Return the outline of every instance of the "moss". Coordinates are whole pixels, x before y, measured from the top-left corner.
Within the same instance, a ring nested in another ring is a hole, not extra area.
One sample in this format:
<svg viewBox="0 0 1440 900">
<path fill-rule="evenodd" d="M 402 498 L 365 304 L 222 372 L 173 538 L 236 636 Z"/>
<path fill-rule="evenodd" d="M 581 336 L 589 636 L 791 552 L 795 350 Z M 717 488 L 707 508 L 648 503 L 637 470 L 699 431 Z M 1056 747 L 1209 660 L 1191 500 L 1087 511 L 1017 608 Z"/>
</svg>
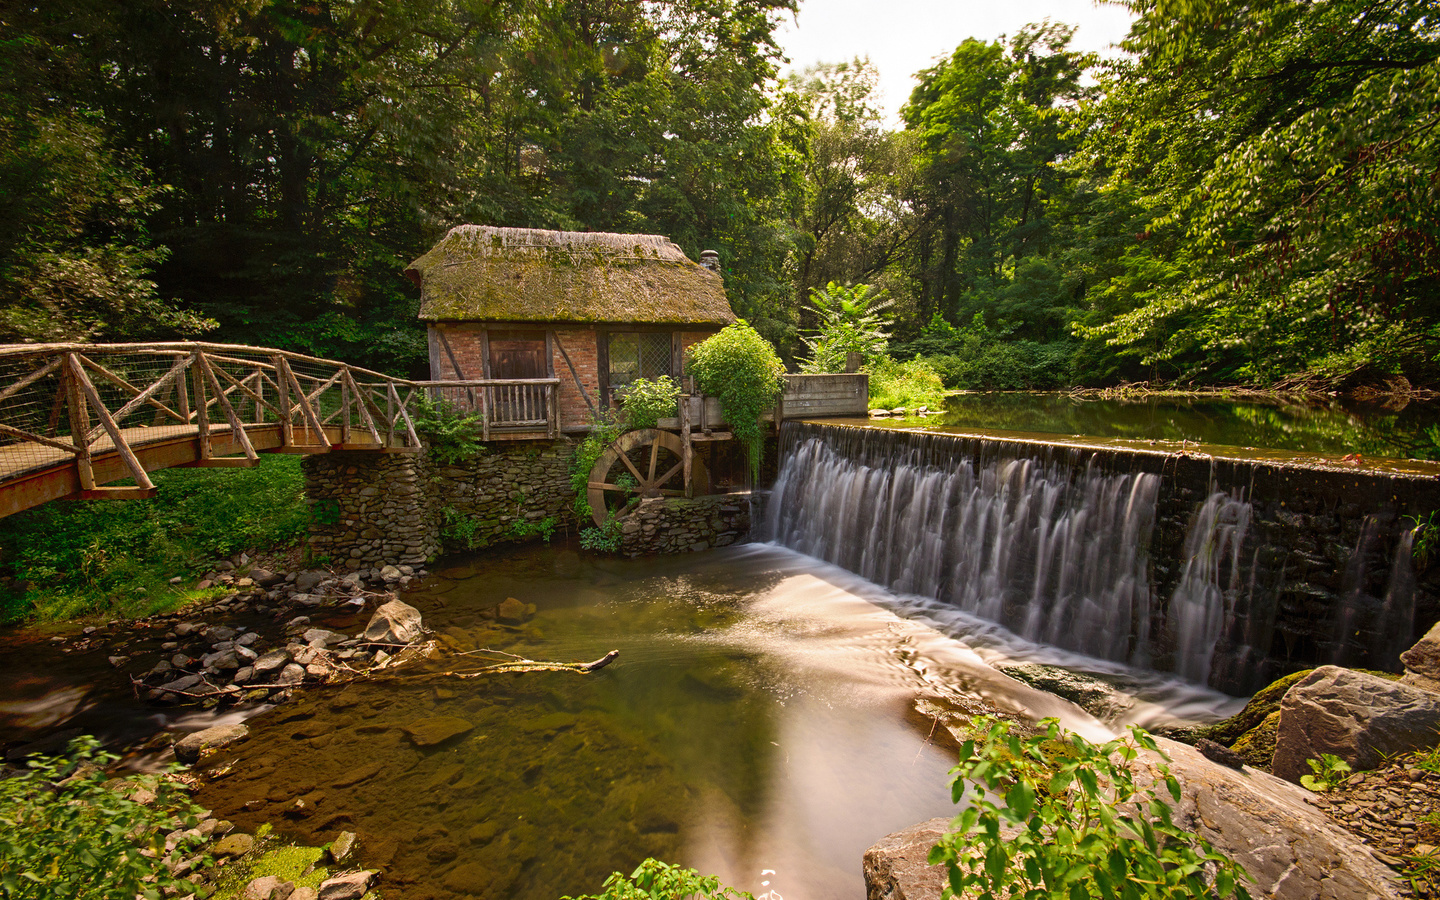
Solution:
<svg viewBox="0 0 1440 900">
<path fill-rule="evenodd" d="M 423 286 L 420 319 L 430 321 L 459 320 L 509 321 L 624 322 L 683 324 L 727 324 L 734 320 L 719 276 L 687 259 L 677 246 L 658 236 L 571 233 L 461 226 L 451 230 L 432 250 L 411 264 L 409 271 L 420 274 Z"/>
<path fill-rule="evenodd" d="M 1231 747 L 1242 735 L 1258 726 L 1273 713 L 1278 713 L 1281 700 L 1290 687 L 1311 673 L 1313 669 L 1307 669 L 1284 676 L 1255 694 L 1239 714 L 1217 724 L 1195 730 L 1194 738 L 1206 738 Z M 1268 766 L 1268 756 L 1264 765 Z"/>
<path fill-rule="evenodd" d="M 1258 769 L 1268 771 L 1274 752 L 1277 736 L 1280 713 L 1278 709 L 1269 714 L 1257 725 L 1239 736 L 1234 742 L 1231 748 L 1242 756 L 1248 764 Z"/>
<path fill-rule="evenodd" d="M 211 900 L 240 900 L 246 885 L 257 878 L 273 875 L 285 881 L 291 881 L 298 887 L 317 888 L 329 875 L 329 869 L 316 865 L 323 856 L 323 848 L 297 846 L 286 844 L 271 843 L 266 845 L 258 854 L 238 861 L 223 874 L 218 888 Z M 256 835 L 262 838 L 268 830 L 262 828 Z"/>
</svg>

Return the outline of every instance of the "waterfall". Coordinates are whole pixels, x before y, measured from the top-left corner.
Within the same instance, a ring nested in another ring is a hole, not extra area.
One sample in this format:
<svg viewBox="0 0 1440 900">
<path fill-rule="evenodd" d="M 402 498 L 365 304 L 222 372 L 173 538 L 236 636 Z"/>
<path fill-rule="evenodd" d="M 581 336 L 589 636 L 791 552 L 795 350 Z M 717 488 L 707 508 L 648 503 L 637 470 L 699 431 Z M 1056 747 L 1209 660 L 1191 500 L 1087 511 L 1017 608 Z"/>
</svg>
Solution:
<svg viewBox="0 0 1440 900">
<path fill-rule="evenodd" d="M 1000 624 L 1021 636 L 1106 659 L 1145 666 L 1151 662 L 1152 608 L 1148 552 L 1161 478 L 1149 473 L 1113 473 L 1066 459 L 1004 458 L 932 458 L 922 443 L 896 441 L 891 434 L 860 431 L 834 442 L 813 436 L 791 441 L 769 503 L 768 534 L 779 543 L 844 567 L 893 590 L 929 596 Z"/>
<path fill-rule="evenodd" d="M 1213 491 L 1192 518 L 1185 542 L 1185 568 L 1171 599 L 1169 616 L 1174 632 L 1176 673 L 1189 680 L 1204 684 L 1209 680 L 1213 654 L 1225 624 L 1232 617 L 1236 595 L 1241 588 L 1241 551 L 1250 523 L 1253 508 L 1236 493 Z"/>
</svg>

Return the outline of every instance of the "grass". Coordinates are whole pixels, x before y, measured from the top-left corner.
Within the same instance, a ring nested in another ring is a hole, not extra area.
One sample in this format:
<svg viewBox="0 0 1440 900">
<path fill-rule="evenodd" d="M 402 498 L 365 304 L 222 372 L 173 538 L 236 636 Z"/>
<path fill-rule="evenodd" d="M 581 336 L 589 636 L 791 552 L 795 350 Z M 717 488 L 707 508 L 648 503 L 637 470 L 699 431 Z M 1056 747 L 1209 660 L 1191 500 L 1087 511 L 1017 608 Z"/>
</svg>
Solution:
<svg viewBox="0 0 1440 900">
<path fill-rule="evenodd" d="M 197 576 L 215 560 L 242 552 L 292 546 L 302 538 L 309 517 L 303 498 L 303 477 L 298 456 L 266 455 L 254 469 L 187 469 L 153 472 L 157 493 L 153 500 L 101 501 L 58 501 L 0 520 L 0 621 L 63 621 L 91 616 L 136 617 L 174 609 L 207 594 L 167 583 L 172 576 Z"/>
<path fill-rule="evenodd" d="M 870 375 L 869 386 L 871 408 L 893 409 L 900 406 L 909 409 L 924 406 L 937 410 L 943 409 L 946 390 L 940 376 L 926 360 L 922 359 L 900 362 L 882 358 L 866 367 Z"/>
</svg>

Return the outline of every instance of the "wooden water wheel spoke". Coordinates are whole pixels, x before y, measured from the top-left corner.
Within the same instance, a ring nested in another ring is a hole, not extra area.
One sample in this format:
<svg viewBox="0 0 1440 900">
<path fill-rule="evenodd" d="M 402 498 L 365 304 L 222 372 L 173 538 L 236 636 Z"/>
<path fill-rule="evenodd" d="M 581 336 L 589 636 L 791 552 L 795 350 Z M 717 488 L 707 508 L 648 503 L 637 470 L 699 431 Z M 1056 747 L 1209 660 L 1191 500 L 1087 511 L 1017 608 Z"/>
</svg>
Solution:
<svg viewBox="0 0 1440 900">
<path fill-rule="evenodd" d="M 642 429 L 626 433 L 602 452 L 590 472 L 587 495 L 596 525 L 603 525 L 607 518 L 622 511 L 637 499 L 683 496 L 687 494 L 684 473 L 684 445 L 676 434 L 655 429 Z M 700 460 L 692 458 L 690 484 L 694 493 L 703 494 L 709 491 L 708 471 Z M 642 454 L 649 457 L 642 463 L 638 462 Z"/>
</svg>

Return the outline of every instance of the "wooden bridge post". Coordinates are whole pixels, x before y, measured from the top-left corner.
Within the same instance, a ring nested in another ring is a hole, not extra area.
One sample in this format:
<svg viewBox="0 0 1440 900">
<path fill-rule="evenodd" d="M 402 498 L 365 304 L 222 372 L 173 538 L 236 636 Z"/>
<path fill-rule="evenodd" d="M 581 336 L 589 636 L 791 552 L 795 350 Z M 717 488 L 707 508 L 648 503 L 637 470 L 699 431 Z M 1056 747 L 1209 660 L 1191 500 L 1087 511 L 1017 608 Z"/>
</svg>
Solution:
<svg viewBox="0 0 1440 900">
<path fill-rule="evenodd" d="M 68 409 L 72 434 L 72 441 L 77 449 L 76 462 L 78 477 L 82 491 L 92 491 L 96 487 L 91 460 L 91 454 L 87 438 L 89 431 L 89 417 L 76 374 L 80 366 L 75 353 L 66 353 L 66 365 L 62 374 L 66 403 Z"/>
<path fill-rule="evenodd" d="M 340 392 L 341 403 L 340 422 L 340 444 L 345 445 L 351 444 L 351 423 L 352 415 L 351 408 L 352 394 L 349 384 L 349 372 L 348 367 L 341 367 Z"/>
<path fill-rule="evenodd" d="M 272 359 L 276 374 L 276 383 L 278 394 L 277 406 L 280 412 L 281 446 L 284 450 L 292 447 L 294 442 L 293 431 L 292 408 L 289 401 L 289 386 L 290 376 L 288 370 L 288 364 L 283 356 L 275 355 Z"/>
<path fill-rule="evenodd" d="M 205 377 L 201 363 L 203 352 L 196 350 L 193 355 L 190 368 L 192 387 L 194 393 L 199 454 L 201 461 L 212 458 L 213 447 L 209 431 L 208 412 L 208 403 L 206 394 Z"/>
</svg>

